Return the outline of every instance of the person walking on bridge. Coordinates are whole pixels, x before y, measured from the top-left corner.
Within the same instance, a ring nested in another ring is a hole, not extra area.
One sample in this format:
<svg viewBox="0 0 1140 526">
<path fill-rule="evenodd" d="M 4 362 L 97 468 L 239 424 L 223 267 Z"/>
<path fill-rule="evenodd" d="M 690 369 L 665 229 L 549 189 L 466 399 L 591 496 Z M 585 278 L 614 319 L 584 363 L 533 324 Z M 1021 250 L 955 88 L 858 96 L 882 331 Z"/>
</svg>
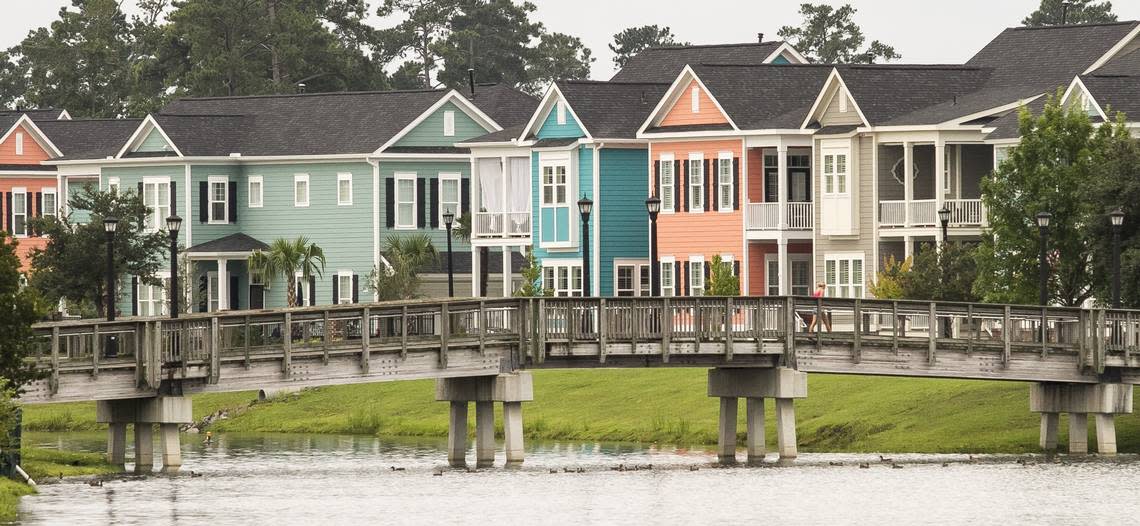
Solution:
<svg viewBox="0 0 1140 526">
<path fill-rule="evenodd" d="M 821 308 L 812 319 L 807 332 L 810 333 L 815 331 L 817 325 L 821 319 L 828 332 L 832 332 L 832 326 L 830 317 L 830 313 L 826 312 Z M 826 286 L 824 282 L 817 283 L 815 291 L 812 293 L 812 297 L 817 298 L 821 298 L 825 296 Z"/>
</svg>

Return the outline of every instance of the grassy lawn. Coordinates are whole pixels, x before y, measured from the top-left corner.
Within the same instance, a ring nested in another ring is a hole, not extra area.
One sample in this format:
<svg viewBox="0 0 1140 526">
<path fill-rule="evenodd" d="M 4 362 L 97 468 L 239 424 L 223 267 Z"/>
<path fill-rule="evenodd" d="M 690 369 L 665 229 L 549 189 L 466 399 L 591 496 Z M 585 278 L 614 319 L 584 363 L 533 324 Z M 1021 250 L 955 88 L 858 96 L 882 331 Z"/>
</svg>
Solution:
<svg viewBox="0 0 1140 526">
<path fill-rule="evenodd" d="M 19 498 L 23 496 L 35 493 L 35 489 L 28 485 L 0 477 L 0 521 L 7 523 L 16 519 Z"/>
<path fill-rule="evenodd" d="M 809 397 L 796 403 L 799 440 L 802 451 L 893 452 L 1036 452 L 1039 416 L 1028 411 L 1028 385 L 1020 383 L 846 376 L 817 374 L 809 376 Z M 649 442 L 685 445 L 715 444 L 718 403 L 706 396 L 706 372 L 702 369 L 659 369 L 613 370 L 535 371 L 535 402 L 524 404 L 524 430 L 528 438 Z M 325 387 L 246 407 L 254 393 L 211 394 L 194 397 L 194 412 L 198 418 L 222 408 L 238 408 L 229 419 L 217 422 L 210 428 L 216 432 L 285 432 L 419 436 L 445 436 L 447 431 L 447 405 L 433 400 L 434 384 L 431 380 Z M 29 407 L 25 412 L 25 428 L 39 430 L 95 429 L 93 404 L 64 404 Z M 1126 414 L 1117 419 L 1118 444 L 1121 452 L 1140 452 L 1140 418 Z M 775 426 L 769 418 L 769 442 L 775 444 Z M 739 429 L 743 440 L 744 412 L 741 407 Z M 1062 446 L 1068 433 L 1062 418 Z M 1090 421 L 1090 446 L 1096 442 Z"/>
</svg>

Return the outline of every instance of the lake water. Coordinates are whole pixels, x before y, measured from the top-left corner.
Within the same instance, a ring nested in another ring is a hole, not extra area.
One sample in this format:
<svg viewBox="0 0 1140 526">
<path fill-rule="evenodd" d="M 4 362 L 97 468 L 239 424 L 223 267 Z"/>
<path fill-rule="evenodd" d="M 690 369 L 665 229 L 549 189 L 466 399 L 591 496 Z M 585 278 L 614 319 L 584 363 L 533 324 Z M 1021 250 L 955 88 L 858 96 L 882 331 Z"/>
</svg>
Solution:
<svg viewBox="0 0 1140 526">
<path fill-rule="evenodd" d="M 23 524 L 223 525 L 456 524 L 919 524 L 1132 524 L 1140 514 L 1140 460 L 1128 455 L 1119 460 L 1048 463 L 1037 456 L 1020 465 L 1015 457 L 979 457 L 973 461 L 963 455 L 890 455 L 905 467 L 897 470 L 874 455 L 803 454 L 795 467 L 714 468 L 715 454 L 710 450 L 623 444 L 552 442 L 528 443 L 526 463 L 519 469 L 498 467 L 471 472 L 447 469 L 443 441 L 389 439 L 355 436 L 227 434 L 204 446 L 198 436 L 184 435 L 184 463 L 181 475 L 110 480 L 95 488 L 80 480 L 41 485 L 39 495 L 22 499 L 19 518 Z M 30 444 L 96 451 L 104 449 L 102 434 L 28 434 L 24 439 Z M 652 469 L 614 471 L 618 465 L 652 465 Z M 585 473 L 564 473 L 581 467 Z"/>
</svg>

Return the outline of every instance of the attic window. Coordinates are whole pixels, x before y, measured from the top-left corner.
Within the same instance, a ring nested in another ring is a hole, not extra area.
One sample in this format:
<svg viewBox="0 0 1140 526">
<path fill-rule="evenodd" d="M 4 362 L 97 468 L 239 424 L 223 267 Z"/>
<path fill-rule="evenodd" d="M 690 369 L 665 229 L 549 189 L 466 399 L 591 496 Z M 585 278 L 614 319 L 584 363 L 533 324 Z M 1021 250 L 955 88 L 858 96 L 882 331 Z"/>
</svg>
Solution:
<svg viewBox="0 0 1140 526">
<path fill-rule="evenodd" d="M 842 114 L 848 112 L 848 98 L 846 92 L 842 89 L 839 93 L 839 110 Z"/>
<path fill-rule="evenodd" d="M 691 113 L 700 113 L 700 91 L 698 87 L 694 86 L 691 90 Z"/>
<path fill-rule="evenodd" d="M 556 121 L 558 125 L 566 125 L 566 109 L 565 105 L 563 101 L 556 102 Z"/>
<path fill-rule="evenodd" d="M 443 132 L 444 136 L 450 137 L 455 135 L 455 115 L 454 111 L 444 111 Z"/>
<path fill-rule="evenodd" d="M 24 155 L 24 134 L 21 132 L 17 132 L 15 135 L 15 154 L 19 156 Z"/>
</svg>

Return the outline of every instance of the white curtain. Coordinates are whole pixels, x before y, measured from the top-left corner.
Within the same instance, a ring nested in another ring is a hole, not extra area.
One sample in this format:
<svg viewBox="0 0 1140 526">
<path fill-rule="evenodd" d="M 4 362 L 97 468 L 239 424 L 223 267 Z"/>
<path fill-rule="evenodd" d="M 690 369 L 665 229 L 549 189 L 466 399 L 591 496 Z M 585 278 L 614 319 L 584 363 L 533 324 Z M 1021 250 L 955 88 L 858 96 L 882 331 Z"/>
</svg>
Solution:
<svg viewBox="0 0 1140 526">
<path fill-rule="evenodd" d="M 509 174 L 510 174 L 508 191 L 509 199 L 509 211 L 516 212 L 526 212 L 530 211 L 531 205 L 531 187 L 530 160 L 527 158 L 515 157 L 509 159 Z"/>
<path fill-rule="evenodd" d="M 484 158 L 478 160 L 478 172 L 480 203 L 480 211 L 493 212 L 501 212 L 503 208 L 502 188 L 503 178 L 503 170 L 500 158 Z"/>
</svg>

